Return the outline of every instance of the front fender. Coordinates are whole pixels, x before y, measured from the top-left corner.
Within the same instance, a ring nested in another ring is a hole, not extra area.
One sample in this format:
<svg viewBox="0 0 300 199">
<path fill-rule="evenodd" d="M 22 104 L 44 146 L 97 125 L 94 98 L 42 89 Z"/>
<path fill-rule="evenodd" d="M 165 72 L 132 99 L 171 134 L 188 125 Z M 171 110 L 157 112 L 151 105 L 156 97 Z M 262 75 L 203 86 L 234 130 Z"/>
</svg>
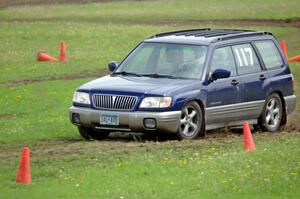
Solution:
<svg viewBox="0 0 300 199">
<path fill-rule="evenodd" d="M 203 90 L 194 90 L 190 91 L 187 91 L 182 93 L 178 95 L 174 98 L 175 102 L 173 107 L 175 111 L 176 110 L 180 110 L 188 103 L 192 101 L 197 101 L 201 103 L 205 108 L 206 96 L 206 92 Z"/>
</svg>

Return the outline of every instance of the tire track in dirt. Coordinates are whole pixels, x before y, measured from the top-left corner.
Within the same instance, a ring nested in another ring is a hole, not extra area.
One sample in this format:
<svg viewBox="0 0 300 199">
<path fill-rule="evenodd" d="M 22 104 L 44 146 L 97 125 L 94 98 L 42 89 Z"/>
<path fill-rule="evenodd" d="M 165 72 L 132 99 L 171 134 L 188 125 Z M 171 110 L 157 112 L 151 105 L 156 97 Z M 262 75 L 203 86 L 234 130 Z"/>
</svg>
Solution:
<svg viewBox="0 0 300 199">
<path fill-rule="evenodd" d="M 300 28 L 300 18 L 276 19 L 243 19 L 221 20 L 217 19 L 207 20 L 160 20 L 162 19 L 157 20 L 153 19 L 154 20 L 139 20 L 125 19 L 127 20 L 121 19 L 112 19 L 112 20 L 92 18 L 75 18 L 70 17 L 62 19 L 58 18 L 42 18 L 36 19 L 32 18 L 24 19 L 0 19 L 0 23 L 20 23 L 43 22 L 57 22 L 61 21 L 76 22 L 81 22 L 104 23 L 128 24 L 135 24 L 158 25 L 213 25 L 236 26 L 268 26 L 289 27 L 295 27 Z"/>
<path fill-rule="evenodd" d="M 39 83 L 48 81 L 67 80 L 72 80 L 85 78 L 94 77 L 98 77 L 103 76 L 109 74 L 109 72 L 105 69 L 99 69 L 101 70 L 91 71 L 83 71 L 76 73 L 64 75 L 56 76 L 45 77 L 41 77 L 34 79 L 28 79 L 9 81 L 5 82 L 0 84 L 1 86 L 8 87 L 14 87 L 31 84 Z"/>
<path fill-rule="evenodd" d="M 101 3 L 117 1 L 123 1 L 121 0 L 81 0 L 10 0 L 6 1 L 4 0 L 4 2 L 0 2 L 0 8 L 3 7 L 3 8 L 8 7 L 28 6 L 43 5 L 47 5 L 66 4 L 79 4 L 96 3 L 94 2 Z M 141 0 L 126 0 L 129 1 L 143 1 Z M 142 0 L 145 1 L 147 0 Z"/>
<path fill-rule="evenodd" d="M 22 117 L 26 114 L 22 113 L 9 113 L 5 114 L 0 114 L 0 119 L 14 119 L 18 117 Z"/>
<path fill-rule="evenodd" d="M 214 25 L 235 26 L 271 26 L 292 27 L 296 27 L 300 28 L 300 19 L 247 19 L 227 20 L 220 20 L 216 19 L 216 20 L 184 20 L 179 21 L 171 20 L 161 20 L 157 21 L 153 20 L 132 20 L 128 22 L 131 23 L 137 23 L 155 25 L 159 24 L 164 25 L 170 24 L 185 25 L 196 25 L 203 24 Z"/>
<path fill-rule="evenodd" d="M 175 139 L 157 140 L 153 137 L 149 137 L 141 134 L 141 139 L 138 141 L 134 139 L 132 134 L 123 135 L 119 133 L 105 140 L 99 141 L 90 141 L 88 142 L 83 140 L 78 137 L 78 139 L 42 140 L 30 145 L 32 156 L 36 159 L 44 157 L 58 158 L 86 153 L 86 154 L 99 153 L 110 155 L 116 155 L 120 153 L 129 153 L 138 150 L 143 150 L 147 151 L 161 149 L 168 149 L 178 151 L 194 148 L 201 149 L 212 145 L 217 146 L 221 146 L 243 143 L 242 128 L 238 133 L 221 129 L 214 131 L 210 131 L 205 138 L 190 141 L 188 140 L 179 141 Z M 267 142 L 276 139 L 283 139 L 287 137 L 300 136 L 300 132 L 262 133 L 258 132 L 252 135 L 257 142 Z M 0 145 L 0 150 L 7 152 L 5 153 L 0 153 L 0 159 L 7 161 L 7 160 L 18 159 L 19 154 L 23 146 L 22 144 L 10 145 L 3 144 L 5 145 Z"/>
</svg>

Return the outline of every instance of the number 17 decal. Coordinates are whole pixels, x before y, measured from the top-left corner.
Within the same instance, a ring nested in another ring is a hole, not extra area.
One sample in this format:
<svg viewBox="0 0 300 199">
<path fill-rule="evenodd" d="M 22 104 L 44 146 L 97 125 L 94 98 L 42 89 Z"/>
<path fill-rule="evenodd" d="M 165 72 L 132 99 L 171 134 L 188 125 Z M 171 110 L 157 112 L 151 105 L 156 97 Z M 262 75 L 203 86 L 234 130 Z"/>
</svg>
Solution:
<svg viewBox="0 0 300 199">
<path fill-rule="evenodd" d="M 249 62 L 251 66 L 252 64 L 253 66 L 254 61 L 253 63 L 253 53 L 251 48 L 249 47 L 245 48 L 235 49 L 235 53 L 236 55 L 240 66 L 249 66 Z M 248 54 L 248 56 L 245 55 Z M 244 65 L 243 63 L 244 61 Z"/>
</svg>

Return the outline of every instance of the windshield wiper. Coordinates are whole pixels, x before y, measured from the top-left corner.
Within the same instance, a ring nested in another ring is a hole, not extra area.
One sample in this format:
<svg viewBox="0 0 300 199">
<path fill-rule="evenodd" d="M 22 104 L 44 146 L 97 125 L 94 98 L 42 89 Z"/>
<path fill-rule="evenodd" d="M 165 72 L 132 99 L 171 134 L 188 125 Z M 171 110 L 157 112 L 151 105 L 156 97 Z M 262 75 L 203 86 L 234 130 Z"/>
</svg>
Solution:
<svg viewBox="0 0 300 199">
<path fill-rule="evenodd" d="M 128 75 L 141 77 L 140 76 L 142 75 L 135 73 L 123 71 L 119 71 L 121 72 L 115 72 L 111 75 L 126 75 L 124 76 Z"/>
<path fill-rule="evenodd" d="M 143 76 L 155 78 L 165 78 L 176 79 L 176 77 L 169 75 L 162 75 L 154 73 L 152 74 L 141 74 L 141 76 Z"/>
</svg>

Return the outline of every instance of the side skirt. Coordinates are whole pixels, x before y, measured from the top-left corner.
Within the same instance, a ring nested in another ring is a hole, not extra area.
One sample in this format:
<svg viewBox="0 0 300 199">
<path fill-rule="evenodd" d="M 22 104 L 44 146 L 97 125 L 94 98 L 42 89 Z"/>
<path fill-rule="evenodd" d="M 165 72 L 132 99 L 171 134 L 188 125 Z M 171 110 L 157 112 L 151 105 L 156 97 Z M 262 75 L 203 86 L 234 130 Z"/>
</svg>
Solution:
<svg viewBox="0 0 300 199">
<path fill-rule="evenodd" d="M 250 125 L 251 124 L 257 124 L 258 120 L 257 122 L 257 119 L 253 119 L 249 120 L 246 120 L 238 121 L 222 123 L 217 123 L 206 125 L 206 130 L 210 130 L 220 128 L 227 127 L 242 126 L 243 124 L 243 122 L 248 121 Z"/>
<path fill-rule="evenodd" d="M 264 106 L 265 100 L 260 100 L 258 101 L 248 102 L 219 106 L 206 108 L 205 111 L 206 126 L 206 130 L 225 127 L 230 126 L 238 126 L 243 124 L 243 121 L 247 121 L 251 124 L 257 124 L 257 120 L 261 114 Z"/>
</svg>

